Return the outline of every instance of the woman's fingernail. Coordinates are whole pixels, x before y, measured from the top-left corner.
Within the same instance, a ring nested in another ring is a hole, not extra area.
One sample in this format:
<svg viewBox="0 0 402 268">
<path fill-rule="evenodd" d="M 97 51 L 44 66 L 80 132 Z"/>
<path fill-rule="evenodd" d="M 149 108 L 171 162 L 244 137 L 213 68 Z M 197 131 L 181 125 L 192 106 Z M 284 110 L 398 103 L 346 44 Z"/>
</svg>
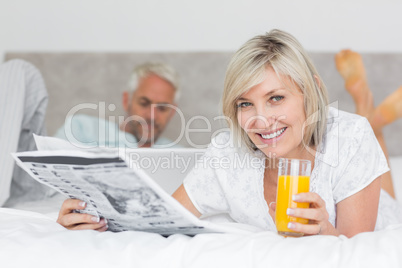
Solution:
<svg viewBox="0 0 402 268">
<path fill-rule="evenodd" d="M 104 218 L 104 223 L 107 224 L 107 222 L 108 222 L 106 218 Z"/>
<path fill-rule="evenodd" d="M 288 208 L 287 211 L 287 215 L 294 215 L 294 209 L 290 208 Z"/>
<path fill-rule="evenodd" d="M 98 223 L 100 220 L 100 218 L 98 217 L 93 217 L 90 219 L 94 222 Z"/>
<path fill-rule="evenodd" d="M 86 202 L 81 202 L 80 201 L 79 206 L 84 208 L 86 206 Z"/>
<path fill-rule="evenodd" d="M 296 195 L 292 195 L 292 200 L 294 201 L 298 201 L 300 199 L 299 195 L 295 194 Z"/>
<path fill-rule="evenodd" d="M 296 227 L 294 223 L 290 222 L 289 222 L 287 227 L 290 229 L 292 229 Z"/>
</svg>

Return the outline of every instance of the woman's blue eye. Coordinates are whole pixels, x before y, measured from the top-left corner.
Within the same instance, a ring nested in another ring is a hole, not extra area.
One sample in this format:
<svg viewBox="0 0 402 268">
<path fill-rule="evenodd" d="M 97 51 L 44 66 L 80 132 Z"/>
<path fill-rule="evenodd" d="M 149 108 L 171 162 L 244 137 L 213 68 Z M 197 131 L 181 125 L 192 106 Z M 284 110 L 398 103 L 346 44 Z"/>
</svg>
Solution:
<svg viewBox="0 0 402 268">
<path fill-rule="evenodd" d="M 285 97 L 281 96 L 275 96 L 271 97 L 271 101 L 272 100 L 276 102 L 281 100 Z"/>
<path fill-rule="evenodd" d="M 249 102 L 241 102 L 243 103 L 239 103 L 237 106 L 238 108 L 247 107 L 253 105 Z"/>
</svg>

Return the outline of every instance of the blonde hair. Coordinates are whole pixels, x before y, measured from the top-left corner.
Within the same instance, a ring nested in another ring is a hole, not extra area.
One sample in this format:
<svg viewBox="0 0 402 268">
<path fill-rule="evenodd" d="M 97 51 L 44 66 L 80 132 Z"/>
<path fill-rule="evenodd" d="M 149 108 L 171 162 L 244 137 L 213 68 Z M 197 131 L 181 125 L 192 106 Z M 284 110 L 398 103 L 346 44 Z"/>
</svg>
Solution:
<svg viewBox="0 0 402 268">
<path fill-rule="evenodd" d="M 322 141 L 326 125 L 328 98 L 327 90 L 311 60 L 299 42 L 291 35 L 280 30 L 274 29 L 264 35 L 259 35 L 249 40 L 235 53 L 230 62 L 226 72 L 222 102 L 223 106 L 223 113 L 226 117 L 233 134 L 234 141 L 239 141 L 245 144 L 250 149 L 254 151 L 256 148 L 244 130 L 242 130 L 237 120 L 237 109 L 236 102 L 244 93 L 265 80 L 266 67 L 271 66 L 278 76 L 282 75 L 289 78 L 293 84 L 296 84 L 302 92 L 304 99 L 304 109 L 307 120 L 304 127 L 303 140 L 304 144 L 308 146 L 318 146 Z"/>
<path fill-rule="evenodd" d="M 152 74 L 157 76 L 170 83 L 173 87 L 175 91 L 175 100 L 179 99 L 179 76 L 176 70 L 171 66 L 164 63 L 147 62 L 142 64 L 135 67 L 131 75 L 127 84 L 127 92 L 133 92 L 137 89 L 139 81 L 144 78 Z"/>
</svg>

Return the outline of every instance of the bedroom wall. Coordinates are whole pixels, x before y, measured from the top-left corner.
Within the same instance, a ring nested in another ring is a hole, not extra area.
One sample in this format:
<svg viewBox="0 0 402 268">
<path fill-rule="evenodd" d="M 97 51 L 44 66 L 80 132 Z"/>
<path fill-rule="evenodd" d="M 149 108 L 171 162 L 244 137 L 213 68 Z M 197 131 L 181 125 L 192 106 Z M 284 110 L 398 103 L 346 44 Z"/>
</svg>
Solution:
<svg viewBox="0 0 402 268">
<path fill-rule="evenodd" d="M 159 0 L 136 1 L 128 0 L 76 0 L 64 1 L 42 0 L 0 0 L 0 61 L 6 51 L 117 51 L 233 51 L 252 36 L 274 28 L 284 29 L 295 35 L 309 51 L 336 51 L 345 47 L 350 47 L 361 52 L 402 52 L 402 36 L 400 32 L 402 21 L 399 17 L 402 9 L 402 1 L 396 0 L 342 0 L 334 1 L 310 0 L 298 1 L 284 0 L 278 1 L 256 0 L 209 0 L 199 1 L 171 0 L 167 1 Z"/>
<path fill-rule="evenodd" d="M 325 0 L 281 1 L 257 0 L 207 0 L 201 1 L 171 0 L 167 1 L 159 0 L 84 0 L 57 1 L 51 0 L 0 0 L 0 61 L 4 59 L 6 52 L 12 58 L 25 54 L 43 73 L 49 89 L 50 101 L 47 121 L 48 133 L 52 135 L 65 117 L 65 111 L 74 104 L 75 97 L 87 97 L 93 101 L 94 96 L 102 96 L 111 88 L 121 88 L 117 82 L 125 83 L 126 74 L 118 68 L 126 68 L 127 74 L 133 63 L 128 61 L 131 54 L 151 55 L 161 53 L 210 53 L 215 56 L 211 62 L 221 61 L 222 65 L 212 64 L 216 69 L 204 63 L 205 58 L 187 61 L 192 68 L 183 67 L 182 73 L 189 88 L 206 87 L 204 82 L 195 82 L 208 74 L 208 81 L 215 84 L 217 89 L 221 90 L 226 62 L 216 55 L 229 58 L 230 54 L 249 38 L 273 28 L 285 29 L 295 35 L 311 54 L 326 52 L 325 61 L 320 57 L 315 58 L 326 83 L 339 93 L 330 92 L 332 101 L 340 101 L 339 108 L 354 112 L 354 106 L 349 95 L 345 94 L 340 77 L 333 65 L 333 54 L 343 48 L 349 47 L 362 53 L 367 67 L 369 84 L 378 91 L 374 93 L 376 105 L 402 83 L 400 76 L 402 51 L 401 18 L 402 0 L 345 0 L 331 1 Z M 400 154 L 399 134 L 402 127 L 401 120 L 385 131 L 386 138 L 399 145 L 391 147 L 391 154 Z M 77 57 L 80 64 L 98 56 L 97 66 L 89 64 L 89 74 L 78 80 L 74 72 L 80 71 L 72 57 Z M 96 70 L 108 70 L 107 74 L 113 74 L 109 88 L 105 87 L 109 83 L 103 83 L 105 77 L 98 77 Z M 51 65 L 47 59 L 62 57 L 58 64 Z M 123 56 L 127 65 L 111 60 Z M 39 57 L 28 52 L 45 52 L 46 57 Z M 75 95 L 72 89 L 92 89 Z M 66 101 L 61 92 L 75 96 Z M 218 103 L 209 110 L 216 112 Z M 64 110 L 52 109 L 64 106 L 68 108 Z M 57 80 L 60 75 L 68 81 Z M 185 56 L 178 56 L 178 61 L 183 60 Z M 55 96 L 62 101 L 54 102 Z M 59 91 L 57 85 L 66 89 Z M 62 58 L 70 53 L 70 58 Z M 187 104 L 183 98 L 181 105 Z M 116 81 L 118 74 L 121 79 Z"/>
</svg>

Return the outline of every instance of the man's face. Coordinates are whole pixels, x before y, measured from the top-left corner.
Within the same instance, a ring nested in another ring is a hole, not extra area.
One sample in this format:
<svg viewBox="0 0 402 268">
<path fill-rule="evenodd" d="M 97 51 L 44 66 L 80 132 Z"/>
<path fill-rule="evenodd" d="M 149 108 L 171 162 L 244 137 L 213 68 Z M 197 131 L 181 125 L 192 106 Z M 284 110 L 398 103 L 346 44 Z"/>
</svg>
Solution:
<svg viewBox="0 0 402 268">
<path fill-rule="evenodd" d="M 175 94 L 175 90 L 171 84 L 158 76 L 152 74 L 139 81 L 138 88 L 132 93 L 125 92 L 123 95 L 123 106 L 129 118 L 126 126 L 125 130 L 135 136 L 139 142 L 141 147 L 148 147 L 155 142 L 165 128 L 167 124 L 174 114 L 175 110 L 172 106 L 175 106 L 174 100 Z"/>
</svg>

